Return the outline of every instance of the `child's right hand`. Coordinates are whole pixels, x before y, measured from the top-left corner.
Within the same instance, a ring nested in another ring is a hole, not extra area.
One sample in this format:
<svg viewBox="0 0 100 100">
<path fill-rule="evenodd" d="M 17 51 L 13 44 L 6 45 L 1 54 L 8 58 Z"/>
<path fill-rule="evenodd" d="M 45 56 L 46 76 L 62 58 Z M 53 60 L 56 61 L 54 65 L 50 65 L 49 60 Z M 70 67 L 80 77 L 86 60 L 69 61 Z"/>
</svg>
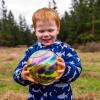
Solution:
<svg viewBox="0 0 100 100">
<path fill-rule="evenodd" d="M 29 76 L 29 71 L 27 69 L 27 65 L 25 65 L 22 71 L 21 76 L 22 79 L 31 81 L 32 83 L 36 83 L 34 79 L 30 77 Z"/>
<path fill-rule="evenodd" d="M 60 74 L 58 75 L 60 76 L 56 77 L 56 79 L 60 79 L 64 73 L 65 69 L 65 63 L 63 59 L 64 58 L 58 57 L 57 60 L 57 66 L 60 66 L 58 67 L 60 68 L 56 67 L 59 68 L 55 70 Z"/>
</svg>

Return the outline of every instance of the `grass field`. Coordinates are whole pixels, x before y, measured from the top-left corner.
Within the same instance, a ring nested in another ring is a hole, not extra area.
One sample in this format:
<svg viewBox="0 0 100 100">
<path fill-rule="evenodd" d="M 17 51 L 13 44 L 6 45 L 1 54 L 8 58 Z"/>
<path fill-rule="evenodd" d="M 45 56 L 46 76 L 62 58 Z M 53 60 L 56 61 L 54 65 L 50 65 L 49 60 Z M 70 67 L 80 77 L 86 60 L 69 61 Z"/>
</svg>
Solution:
<svg viewBox="0 0 100 100">
<path fill-rule="evenodd" d="M 22 57 L 26 49 L 26 47 L 18 48 L 19 47 L 14 48 L 0 47 L 0 100 L 27 100 L 28 87 L 24 87 L 19 85 L 15 82 L 14 82 L 12 77 L 13 71 L 16 66 Z M 72 83 L 73 91 L 74 96 L 75 100 L 100 100 L 100 52 L 90 53 L 84 53 L 78 52 L 80 59 L 81 57 L 81 62 L 83 67 L 83 71 L 81 75 L 77 80 Z"/>
</svg>

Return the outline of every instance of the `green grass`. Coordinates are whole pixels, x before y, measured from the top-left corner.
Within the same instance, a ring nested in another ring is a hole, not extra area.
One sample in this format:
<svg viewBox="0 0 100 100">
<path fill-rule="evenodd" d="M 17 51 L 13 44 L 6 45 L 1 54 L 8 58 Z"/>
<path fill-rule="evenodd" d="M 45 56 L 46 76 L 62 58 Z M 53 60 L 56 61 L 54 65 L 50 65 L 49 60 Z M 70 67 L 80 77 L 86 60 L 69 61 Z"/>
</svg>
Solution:
<svg viewBox="0 0 100 100">
<path fill-rule="evenodd" d="M 88 65 L 84 64 L 83 67 L 84 65 L 83 71 L 89 71 L 100 72 L 100 65 L 92 64 L 93 65 L 89 64 L 91 65 L 87 64 Z"/>
<path fill-rule="evenodd" d="M 19 92 L 24 93 L 28 91 L 28 88 L 20 85 L 16 83 L 13 79 L 13 72 L 16 66 L 21 58 L 23 54 L 25 49 L 23 47 L 23 49 L 20 53 L 19 51 L 21 50 L 16 50 L 19 52 L 16 52 L 20 55 L 16 56 L 14 56 L 13 58 L 12 53 L 14 53 L 17 51 L 14 52 L 15 48 L 5 48 L 1 50 L 0 48 L 1 52 L 0 50 L 1 54 L 0 59 L 0 97 L 1 97 L 6 93 L 9 91 Z"/>
<path fill-rule="evenodd" d="M 80 77 L 78 80 L 73 83 L 73 90 L 75 86 L 75 89 L 79 90 L 79 94 L 81 94 L 91 92 L 95 92 L 100 91 L 100 80 L 95 79 L 97 78 L 91 77 L 87 77 L 89 78 L 83 77 L 85 78 Z"/>
<path fill-rule="evenodd" d="M 100 61 L 99 63 L 100 59 L 100 52 L 99 54 L 97 53 L 98 54 L 94 53 L 96 54 L 92 53 L 81 53 L 79 54 L 81 59 L 83 70 L 81 75 L 77 80 L 72 83 L 73 90 L 74 96 L 78 97 L 79 96 L 84 95 L 82 94 L 87 94 L 94 93 L 96 96 L 96 100 L 100 100 Z"/>
<path fill-rule="evenodd" d="M 20 92 L 19 91 L 23 93 L 24 92 L 22 91 L 27 92 L 28 88 L 27 90 L 27 87 L 22 86 L 16 83 L 13 79 L 13 72 L 15 67 L 17 63 L 18 62 L 13 61 L 15 62 L 9 63 L 6 62 L 1 64 L 2 66 L 0 74 L 0 95 L 4 95 L 2 94 L 8 92 L 6 91 L 11 91 L 11 90 L 16 92 Z"/>
</svg>

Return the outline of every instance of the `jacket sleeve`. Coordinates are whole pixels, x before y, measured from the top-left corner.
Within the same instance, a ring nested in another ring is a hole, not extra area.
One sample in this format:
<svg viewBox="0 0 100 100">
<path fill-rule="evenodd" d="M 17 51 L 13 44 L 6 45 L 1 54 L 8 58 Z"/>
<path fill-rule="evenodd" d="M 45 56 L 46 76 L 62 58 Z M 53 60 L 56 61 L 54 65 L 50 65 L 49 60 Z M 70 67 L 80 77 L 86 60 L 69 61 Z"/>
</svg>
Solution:
<svg viewBox="0 0 100 100">
<path fill-rule="evenodd" d="M 21 73 L 25 64 L 26 64 L 26 62 L 28 59 L 30 55 L 30 52 L 28 48 L 27 50 L 24 55 L 24 56 L 20 62 L 17 66 L 14 71 L 13 78 L 16 82 L 24 86 L 28 85 L 32 82 L 30 82 L 27 80 L 23 80 L 21 77 Z"/>
<path fill-rule="evenodd" d="M 60 79 L 62 81 L 67 82 L 71 82 L 77 79 L 80 75 L 82 71 L 82 69 L 80 59 L 77 54 L 77 53 L 73 48 L 69 47 L 70 48 L 66 48 L 65 53 L 65 57 L 64 57 L 66 68 L 65 66 L 65 71 L 63 75 Z"/>
</svg>

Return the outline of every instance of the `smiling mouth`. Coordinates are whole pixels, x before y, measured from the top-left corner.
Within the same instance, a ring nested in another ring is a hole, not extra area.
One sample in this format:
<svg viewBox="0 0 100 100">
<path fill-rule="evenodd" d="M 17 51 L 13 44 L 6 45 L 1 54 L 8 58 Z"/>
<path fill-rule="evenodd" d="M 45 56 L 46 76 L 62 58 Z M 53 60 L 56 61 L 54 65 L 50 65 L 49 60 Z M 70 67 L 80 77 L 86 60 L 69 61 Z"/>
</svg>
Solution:
<svg viewBox="0 0 100 100">
<path fill-rule="evenodd" d="M 52 39 L 41 39 L 44 41 L 50 41 Z"/>
</svg>

